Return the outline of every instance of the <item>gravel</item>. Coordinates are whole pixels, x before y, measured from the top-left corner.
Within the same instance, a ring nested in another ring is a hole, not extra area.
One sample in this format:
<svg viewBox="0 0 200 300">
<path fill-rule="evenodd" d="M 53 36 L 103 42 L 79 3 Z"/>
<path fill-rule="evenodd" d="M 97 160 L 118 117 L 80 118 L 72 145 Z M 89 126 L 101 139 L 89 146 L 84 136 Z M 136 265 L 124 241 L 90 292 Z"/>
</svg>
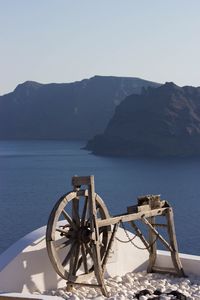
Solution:
<svg viewBox="0 0 200 300">
<path fill-rule="evenodd" d="M 64 289 L 61 289 L 50 291 L 44 294 L 55 296 L 59 296 L 65 299 L 74 300 L 82 300 L 86 299 L 101 300 L 107 299 L 112 300 L 122 300 L 131 299 L 148 300 L 146 299 L 163 300 L 177 299 L 186 300 L 200 300 L 200 277 L 192 275 L 186 278 L 181 278 L 175 277 L 171 275 L 165 275 L 154 273 L 149 273 L 145 272 L 132 273 L 128 273 L 123 276 L 117 276 L 113 278 L 105 279 L 105 283 L 109 294 L 109 298 L 104 297 L 101 293 L 100 288 L 90 288 L 82 286 L 78 286 L 74 287 L 72 292 L 68 292 Z M 90 283 L 97 283 L 93 279 Z"/>
</svg>

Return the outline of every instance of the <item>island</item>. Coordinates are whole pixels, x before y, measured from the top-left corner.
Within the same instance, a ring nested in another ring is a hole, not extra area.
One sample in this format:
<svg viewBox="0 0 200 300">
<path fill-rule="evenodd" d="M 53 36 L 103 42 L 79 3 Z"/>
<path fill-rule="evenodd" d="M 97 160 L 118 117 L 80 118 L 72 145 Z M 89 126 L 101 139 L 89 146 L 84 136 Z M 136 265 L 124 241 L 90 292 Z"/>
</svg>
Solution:
<svg viewBox="0 0 200 300">
<path fill-rule="evenodd" d="M 168 82 L 156 88 L 149 87 L 143 89 L 141 94 L 133 94 L 129 96 L 117 106 L 114 114 L 103 133 L 96 136 L 88 141 L 86 148 L 87 149 L 98 155 L 125 156 L 157 157 L 174 156 L 189 156 L 200 155 L 200 87 L 196 87 L 188 86 L 180 87 L 172 82 Z"/>
</svg>

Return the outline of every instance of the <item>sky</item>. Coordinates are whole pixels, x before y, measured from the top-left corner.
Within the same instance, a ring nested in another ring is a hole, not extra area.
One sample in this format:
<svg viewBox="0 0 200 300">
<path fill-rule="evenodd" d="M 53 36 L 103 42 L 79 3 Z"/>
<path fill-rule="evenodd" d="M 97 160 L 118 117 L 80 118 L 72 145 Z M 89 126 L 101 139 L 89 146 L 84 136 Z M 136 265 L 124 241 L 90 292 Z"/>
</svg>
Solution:
<svg viewBox="0 0 200 300">
<path fill-rule="evenodd" d="M 137 77 L 161 83 L 172 81 L 181 86 L 186 85 L 200 86 L 200 0 L 83 0 L 0 0 L 0 95 L 13 91 L 17 85 L 28 80 L 44 83 L 59 82 L 71 82 L 89 78 L 95 75 Z"/>
</svg>

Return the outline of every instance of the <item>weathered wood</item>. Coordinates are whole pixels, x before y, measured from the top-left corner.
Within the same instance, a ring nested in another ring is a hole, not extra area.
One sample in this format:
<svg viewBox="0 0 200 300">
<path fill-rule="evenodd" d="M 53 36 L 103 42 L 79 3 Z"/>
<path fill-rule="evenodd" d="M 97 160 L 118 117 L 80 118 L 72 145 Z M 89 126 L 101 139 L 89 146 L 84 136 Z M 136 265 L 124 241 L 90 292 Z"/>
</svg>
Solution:
<svg viewBox="0 0 200 300">
<path fill-rule="evenodd" d="M 78 196 L 72 200 L 72 219 L 76 225 L 78 229 L 80 225 L 79 207 L 79 198 Z"/>
<path fill-rule="evenodd" d="M 63 215 L 69 224 L 76 229 L 78 228 L 76 223 L 74 223 L 72 219 L 67 212 L 63 209 L 62 212 Z"/>
<path fill-rule="evenodd" d="M 96 278 L 101 290 L 103 295 L 107 297 L 108 295 L 104 281 L 103 275 L 103 271 L 101 261 L 100 248 L 99 241 L 99 228 L 97 222 L 97 213 L 96 209 L 94 181 L 94 176 L 90 176 L 90 184 L 88 187 L 88 197 L 90 208 L 90 215 L 91 229 L 93 233 L 94 231 L 94 238 L 95 238 L 91 243 L 92 251 L 92 255 L 94 263 L 94 270 Z"/>
<path fill-rule="evenodd" d="M 153 242 L 156 238 L 160 239 L 160 240 L 166 248 L 168 248 L 169 251 L 173 251 L 172 247 L 170 245 L 159 233 L 153 226 L 154 222 L 154 220 L 152 217 L 150 222 L 144 217 L 142 217 L 141 220 L 148 226 L 150 230 L 149 235 L 150 233 L 150 237 L 149 244 L 153 243 Z"/>
<path fill-rule="evenodd" d="M 167 212 L 166 216 L 168 225 L 168 232 L 171 246 L 173 250 L 171 251 L 171 255 L 172 261 L 177 272 L 179 276 L 183 276 L 184 278 L 185 274 L 182 265 L 182 264 L 179 257 L 177 241 L 175 231 L 174 221 L 173 214 L 173 210 L 171 207 Z"/>
<path fill-rule="evenodd" d="M 79 282 L 69 282 L 69 284 L 73 285 L 86 286 L 87 287 L 100 288 L 101 286 L 97 284 L 91 284 Z"/>
<path fill-rule="evenodd" d="M 142 216 L 146 217 L 147 218 L 155 216 L 157 216 L 165 214 L 166 208 L 159 208 L 161 209 L 157 209 L 149 211 L 130 214 L 126 214 L 118 216 L 114 216 L 103 220 L 97 220 L 97 223 L 99 227 L 113 225 L 119 222 L 126 222 L 138 220 L 142 218 Z"/>
<path fill-rule="evenodd" d="M 157 253 L 157 245 L 156 240 L 158 236 L 159 238 L 159 233 L 157 232 L 155 232 L 153 225 L 155 222 L 155 216 L 149 218 L 149 222 L 144 216 L 140 219 L 148 226 L 149 226 L 149 246 L 150 244 L 149 253 L 149 263 L 147 268 L 147 272 L 152 272 L 152 268 L 154 265 L 156 261 Z"/>
<path fill-rule="evenodd" d="M 115 224 L 112 232 L 108 246 L 106 250 L 106 251 L 105 255 L 103 259 L 102 266 L 103 273 L 104 275 L 106 265 L 109 255 L 109 253 L 113 244 L 114 239 L 119 225 L 118 223 L 116 224 Z"/>
<path fill-rule="evenodd" d="M 82 260 L 81 260 L 83 263 L 85 273 L 88 274 L 89 273 L 87 261 L 87 253 L 86 248 L 84 244 L 85 243 L 82 243 L 81 248 Z"/>
<path fill-rule="evenodd" d="M 175 275 L 177 275 L 177 271 L 173 268 L 165 267 L 153 266 L 152 268 L 152 272 L 161 273 L 167 273 Z"/>
<path fill-rule="evenodd" d="M 107 297 L 108 297 L 108 295 L 104 280 L 103 275 L 102 267 L 101 264 L 100 253 L 98 244 L 96 245 L 93 241 L 92 246 L 92 252 L 94 264 L 94 270 L 96 278 L 101 290 L 103 295 Z"/>
<path fill-rule="evenodd" d="M 87 211 L 88 201 L 88 196 L 87 198 L 86 196 L 85 201 L 82 214 L 81 219 L 81 226 L 84 226 L 85 224 L 86 215 Z"/>
<path fill-rule="evenodd" d="M 135 223 L 134 221 L 131 221 L 129 222 L 130 224 L 134 229 L 136 233 L 136 234 L 140 239 L 143 243 L 147 250 L 150 252 L 149 245 L 149 244 L 145 238 L 141 231 Z"/>
<path fill-rule="evenodd" d="M 170 251 L 174 267 L 173 272 L 183 277 L 184 273 L 179 257 L 172 210 L 167 201 L 160 199 L 160 195 L 151 195 L 143 196 L 138 199 L 138 205 L 128 207 L 128 213 L 123 214 L 110 217 L 107 209 L 102 199 L 95 193 L 94 176 L 79 177 L 75 176 L 72 179 L 73 191 L 61 197 L 54 207 L 51 213 L 48 221 L 46 237 L 47 249 L 50 259 L 57 273 L 62 277 L 68 281 L 68 286 L 71 287 L 75 284 L 88 285 L 82 282 L 87 281 L 94 272 L 98 284 L 89 286 L 99 287 L 104 295 L 108 296 L 104 280 L 104 274 L 109 252 L 116 234 L 118 226 L 121 222 L 129 222 L 144 245 L 149 252 L 149 263 L 147 271 L 152 272 L 158 271 L 163 272 L 167 272 L 168 268 L 160 268 L 155 265 L 157 253 L 157 247 L 156 242 L 158 238 L 166 248 Z M 147 227 L 149 231 L 148 241 L 133 221 L 141 220 Z M 155 227 L 166 227 L 168 230 L 169 242 L 161 235 Z M 167 218 L 167 224 L 160 224 L 156 223 L 156 216 L 161 216 Z M 64 225 L 59 226 L 59 217 L 64 216 Z M 80 203 L 82 197 L 85 201 L 81 207 Z M 60 243 L 56 240 L 60 240 L 59 235 L 64 238 Z M 111 225 L 114 225 L 113 230 L 111 236 Z"/>
<path fill-rule="evenodd" d="M 88 189 L 83 190 L 77 190 L 69 193 L 60 198 L 54 207 L 50 215 L 49 220 L 47 225 L 46 240 L 48 254 L 52 264 L 57 273 L 63 278 L 67 280 L 70 273 L 70 280 L 76 282 L 87 280 L 93 275 L 94 269 L 94 263 L 88 267 L 87 262 L 88 257 L 90 254 L 90 258 L 93 262 L 93 254 L 88 251 L 89 245 L 86 249 L 86 245 L 90 240 L 90 234 L 91 230 L 90 225 L 90 218 L 89 214 L 90 208 L 88 202 Z M 83 248 L 81 248 L 80 255 L 77 262 L 77 254 L 76 257 L 76 271 L 71 272 L 70 267 L 70 256 L 75 255 L 74 243 L 76 239 L 80 242 L 80 238 L 85 238 L 85 244 Z M 109 217 L 108 211 L 102 199 L 94 192 L 95 207 L 99 207 L 98 212 L 98 217 L 104 219 Z M 104 228 L 105 230 L 100 230 L 102 244 L 99 244 L 100 250 L 100 257 L 103 258 L 109 240 L 110 230 L 110 226 Z M 59 221 L 60 216 L 63 216 L 66 221 L 60 228 Z M 83 204 L 83 209 L 81 212 L 77 202 L 82 201 L 82 197 L 85 202 Z M 58 241 L 60 233 L 64 238 L 66 235 L 66 240 L 59 244 Z M 72 205 L 72 211 L 68 210 L 68 205 L 74 201 L 76 201 Z M 79 269 L 81 270 L 80 275 L 74 275 Z M 66 248 L 65 258 L 61 255 Z M 89 228 L 85 230 L 85 234 L 80 234 L 85 228 Z M 77 215 L 80 214 L 81 217 L 78 221 Z M 73 221 L 72 213 L 75 216 Z M 81 219 L 83 216 L 83 222 Z"/>
</svg>

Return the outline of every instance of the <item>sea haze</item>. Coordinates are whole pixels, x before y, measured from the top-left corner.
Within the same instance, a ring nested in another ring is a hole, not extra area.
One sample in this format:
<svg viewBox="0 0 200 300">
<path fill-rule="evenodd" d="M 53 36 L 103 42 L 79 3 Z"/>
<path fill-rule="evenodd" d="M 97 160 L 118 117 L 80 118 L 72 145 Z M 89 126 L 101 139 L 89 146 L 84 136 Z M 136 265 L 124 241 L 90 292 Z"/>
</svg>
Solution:
<svg viewBox="0 0 200 300">
<path fill-rule="evenodd" d="M 161 194 L 163 199 L 168 200 L 174 209 L 176 230 L 180 252 L 200 255 L 199 227 L 200 223 L 200 159 L 196 158 L 180 159 L 150 159 L 116 158 L 95 156 L 82 149 L 86 142 L 42 141 L 0 141 L 0 206 L 1 210 L 0 227 L 0 253 L 15 241 L 29 232 L 46 224 L 52 207 L 61 195 L 71 190 L 71 176 L 76 175 L 95 175 L 96 192 L 102 197 L 108 208 L 111 215 L 126 212 L 126 207 L 137 203 L 137 196 L 145 194 Z"/>
</svg>

